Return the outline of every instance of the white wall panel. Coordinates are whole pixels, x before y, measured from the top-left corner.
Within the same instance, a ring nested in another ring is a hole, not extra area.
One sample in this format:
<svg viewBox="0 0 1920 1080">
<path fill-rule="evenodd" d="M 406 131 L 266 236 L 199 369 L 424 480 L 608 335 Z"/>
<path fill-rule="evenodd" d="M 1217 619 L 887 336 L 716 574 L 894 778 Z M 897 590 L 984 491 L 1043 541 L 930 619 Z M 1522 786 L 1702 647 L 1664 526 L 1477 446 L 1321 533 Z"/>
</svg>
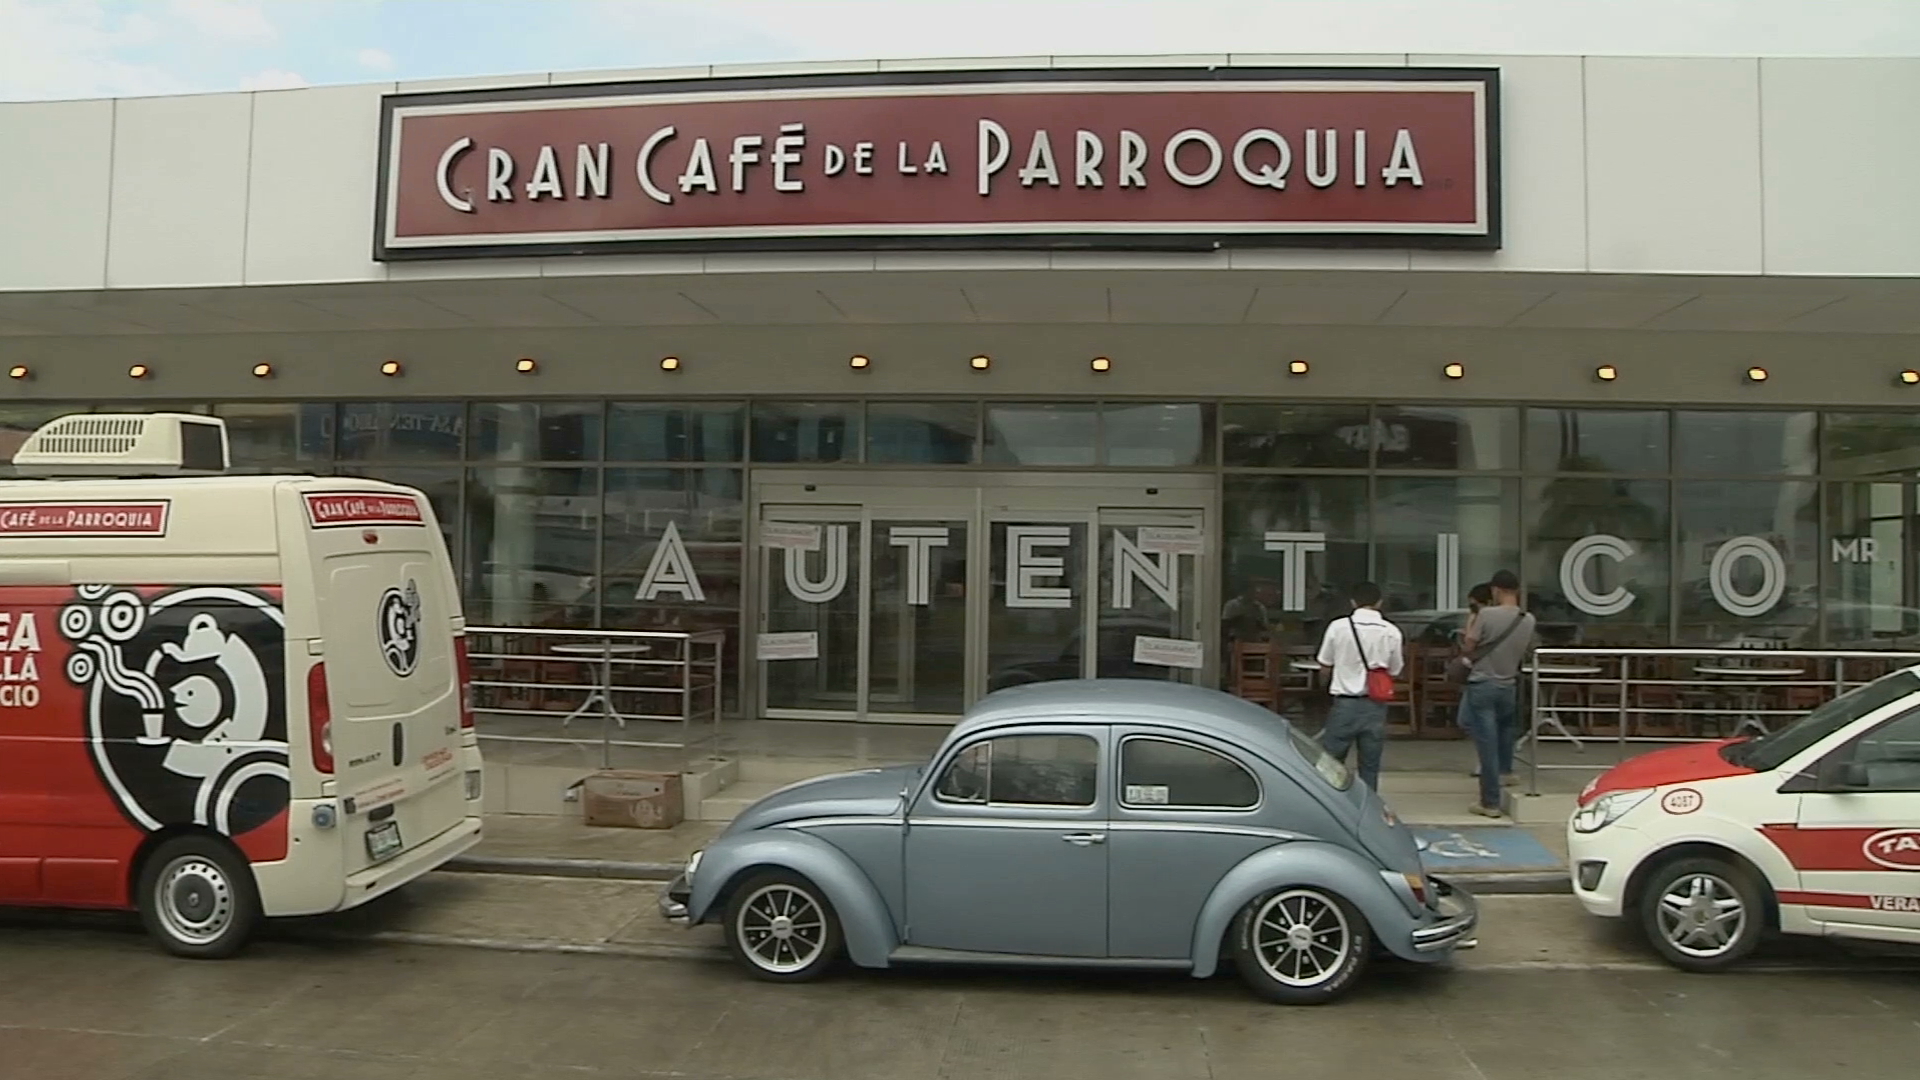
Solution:
<svg viewBox="0 0 1920 1080">
<path fill-rule="evenodd" d="M 1786 59 L 1761 61 L 1766 272 L 1780 274 L 1920 275 L 1920 201 L 1913 186 L 1920 177 L 1920 59 Z"/>
<path fill-rule="evenodd" d="M 103 100 L 0 105 L 0 176 L 0 289 L 36 290 L 98 288 L 104 284 L 107 246 L 108 204 L 114 101 Z"/>
<path fill-rule="evenodd" d="M 238 285 L 243 282 L 252 94 L 222 94 L 187 97 L 125 99 L 118 102 L 115 129 L 107 286 L 120 288 Z"/>
<path fill-rule="evenodd" d="M 278 284 L 385 279 L 386 267 L 371 258 L 378 155 L 377 137 L 380 96 L 390 87 L 385 84 L 258 93 L 253 108 L 245 277 L 247 284 Z"/>
<path fill-rule="evenodd" d="M 1703 273 L 1761 273 L 1758 62 L 1748 59 L 1594 58 L 1586 60 L 1589 269 L 1602 272 Z"/>
<path fill-rule="evenodd" d="M 1414 251 L 1412 269 L 1481 269 L 1531 271 L 1585 271 L 1587 264 L 1586 233 L 1586 155 L 1584 140 L 1582 61 L 1577 57 L 1503 57 L 1491 62 L 1487 57 L 1423 55 L 1411 57 L 1412 66 L 1486 66 L 1492 62 L 1501 68 L 1501 139 L 1502 143 L 1501 200 L 1504 212 L 1503 249 L 1489 253 Z"/>
</svg>

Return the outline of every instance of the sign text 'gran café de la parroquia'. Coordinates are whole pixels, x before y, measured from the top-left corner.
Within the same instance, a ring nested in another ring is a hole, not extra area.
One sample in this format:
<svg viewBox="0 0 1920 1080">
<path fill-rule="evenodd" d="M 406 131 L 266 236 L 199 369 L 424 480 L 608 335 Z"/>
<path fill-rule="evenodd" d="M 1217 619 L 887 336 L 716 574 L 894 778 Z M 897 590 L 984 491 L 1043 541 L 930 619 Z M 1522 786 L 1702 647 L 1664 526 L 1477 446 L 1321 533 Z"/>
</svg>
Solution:
<svg viewBox="0 0 1920 1080">
<path fill-rule="evenodd" d="M 1055 247 L 1201 248 L 1293 244 L 1496 248 L 1500 245 L 1497 70 L 1404 68 L 1063 71 L 762 78 L 404 94 L 384 98 L 376 254 L 381 260 L 593 251 Z"/>
</svg>

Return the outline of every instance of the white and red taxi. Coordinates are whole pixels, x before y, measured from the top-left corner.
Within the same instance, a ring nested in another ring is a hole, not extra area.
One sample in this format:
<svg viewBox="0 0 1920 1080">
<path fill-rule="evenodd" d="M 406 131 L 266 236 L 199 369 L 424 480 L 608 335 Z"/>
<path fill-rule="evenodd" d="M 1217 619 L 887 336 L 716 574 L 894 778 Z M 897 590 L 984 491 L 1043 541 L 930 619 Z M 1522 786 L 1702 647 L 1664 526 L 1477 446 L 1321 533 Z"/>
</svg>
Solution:
<svg viewBox="0 0 1920 1080">
<path fill-rule="evenodd" d="M 1672 747 L 1631 759 L 1600 775 L 1581 793 L 1567 830 L 1575 896 L 1594 915 L 1637 918 L 1653 946 L 1674 965 L 1699 972 L 1722 969 L 1750 953 L 1764 931 L 1920 944 L 1920 668 L 1907 668 L 1856 689 L 1766 736 Z"/>
</svg>

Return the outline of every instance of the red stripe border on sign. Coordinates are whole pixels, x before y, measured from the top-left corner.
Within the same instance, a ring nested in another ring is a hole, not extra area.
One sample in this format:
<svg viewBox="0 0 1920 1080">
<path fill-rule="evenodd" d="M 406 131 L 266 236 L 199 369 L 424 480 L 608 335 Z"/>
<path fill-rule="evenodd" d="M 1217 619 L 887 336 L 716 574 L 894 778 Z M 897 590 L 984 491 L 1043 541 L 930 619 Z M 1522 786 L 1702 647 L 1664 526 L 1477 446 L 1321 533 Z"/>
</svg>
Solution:
<svg viewBox="0 0 1920 1080">
<path fill-rule="evenodd" d="M 165 538 L 170 522 L 171 499 L 108 500 L 42 500 L 0 503 L 0 537 L 20 539 L 46 538 Z M 143 511 L 153 516 L 154 524 L 135 527 L 59 527 L 54 519 L 62 512 L 70 515 L 88 510 L 107 512 L 130 512 Z M 37 512 L 47 512 L 46 527 L 34 516 Z"/>
<path fill-rule="evenodd" d="M 358 491 L 305 492 L 303 500 L 310 528 L 318 529 L 360 527 L 375 525 L 406 527 L 425 527 L 426 515 L 416 496 L 388 492 Z M 355 500 L 370 501 L 379 505 L 347 505 L 324 514 L 319 507 L 334 503 L 351 503 Z M 410 514 L 399 510 L 403 504 L 410 509 Z"/>
</svg>

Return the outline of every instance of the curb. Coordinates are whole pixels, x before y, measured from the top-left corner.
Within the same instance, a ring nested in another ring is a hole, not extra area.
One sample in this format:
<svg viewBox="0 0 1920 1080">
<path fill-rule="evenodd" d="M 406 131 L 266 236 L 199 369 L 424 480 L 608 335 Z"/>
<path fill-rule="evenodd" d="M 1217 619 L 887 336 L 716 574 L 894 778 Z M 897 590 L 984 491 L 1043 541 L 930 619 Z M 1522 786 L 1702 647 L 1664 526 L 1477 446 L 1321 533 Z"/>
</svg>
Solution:
<svg viewBox="0 0 1920 1080">
<path fill-rule="evenodd" d="M 459 873 L 661 882 L 672 880 L 683 869 L 676 864 L 609 860 L 464 855 L 451 860 L 441 870 Z M 1571 883 L 1565 872 L 1492 872 L 1446 874 L 1444 879 L 1478 895 L 1531 895 L 1572 893 Z"/>
<path fill-rule="evenodd" d="M 441 868 L 447 872 L 645 881 L 670 881 L 683 870 L 682 864 L 593 859 L 473 855 L 456 856 Z"/>
</svg>

